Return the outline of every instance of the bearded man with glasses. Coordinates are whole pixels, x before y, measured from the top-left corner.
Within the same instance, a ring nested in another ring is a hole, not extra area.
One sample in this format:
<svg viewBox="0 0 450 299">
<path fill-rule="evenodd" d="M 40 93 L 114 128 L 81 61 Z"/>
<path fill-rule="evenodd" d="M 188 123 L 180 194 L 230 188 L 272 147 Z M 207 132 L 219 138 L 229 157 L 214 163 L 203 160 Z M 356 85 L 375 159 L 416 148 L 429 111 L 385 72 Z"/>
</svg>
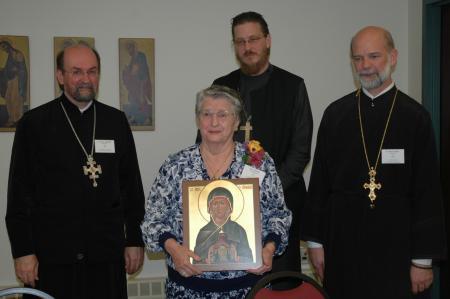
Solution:
<svg viewBox="0 0 450 299">
<path fill-rule="evenodd" d="M 289 235 L 289 244 L 285 253 L 279 257 L 274 258 L 273 268 L 274 272 L 285 270 L 301 271 L 300 248 L 300 216 L 306 191 L 303 175 L 304 170 L 310 159 L 310 151 L 313 125 L 311 109 L 305 84 L 302 78 L 278 67 L 269 62 L 271 47 L 271 36 L 266 22 L 261 14 L 250 11 L 239 14 L 232 19 L 231 30 L 235 54 L 240 68 L 224 76 L 214 80 L 213 84 L 223 85 L 238 91 L 242 99 L 244 107 L 239 128 L 234 137 L 235 140 L 243 142 L 252 139 L 258 140 L 265 149 L 274 159 L 277 171 L 281 180 L 287 206 L 293 213 L 293 220 Z M 281 281 L 274 284 L 274 288 L 279 289 L 289 288 L 295 285 L 295 282 Z"/>
<path fill-rule="evenodd" d="M 57 79 L 63 92 L 60 97 L 25 113 L 18 124 L 12 152 L 8 190 L 8 200 L 6 221 L 17 278 L 26 285 L 44 291 L 57 298 L 127 298 L 126 274 L 135 273 L 143 263 L 143 242 L 139 226 L 144 214 L 144 195 L 133 137 L 126 117 L 123 112 L 97 101 L 100 67 L 100 57 L 96 51 L 83 43 L 65 48 L 57 57 Z"/>
</svg>

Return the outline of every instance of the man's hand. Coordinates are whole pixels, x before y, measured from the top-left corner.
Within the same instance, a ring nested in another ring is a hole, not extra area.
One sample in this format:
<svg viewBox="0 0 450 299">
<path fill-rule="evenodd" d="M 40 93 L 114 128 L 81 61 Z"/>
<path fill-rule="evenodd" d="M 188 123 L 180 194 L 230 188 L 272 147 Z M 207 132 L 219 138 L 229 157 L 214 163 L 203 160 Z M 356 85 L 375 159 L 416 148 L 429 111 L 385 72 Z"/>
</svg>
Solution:
<svg viewBox="0 0 450 299">
<path fill-rule="evenodd" d="M 416 267 L 412 265 L 410 269 L 410 275 L 412 288 L 412 292 L 415 294 L 422 292 L 428 288 L 429 288 L 433 280 L 433 273 L 432 269 L 424 269 Z"/>
<path fill-rule="evenodd" d="M 190 260 L 191 256 L 195 261 L 200 261 L 201 257 L 196 254 L 192 251 L 185 247 L 177 243 L 176 240 L 171 238 L 165 241 L 164 246 L 166 250 L 171 256 L 175 266 L 175 270 L 183 277 L 190 277 L 196 275 L 202 274 L 202 271 L 198 269 L 195 265 L 191 264 Z"/>
<path fill-rule="evenodd" d="M 14 263 L 16 275 L 20 281 L 21 281 L 25 284 L 30 286 L 35 287 L 35 280 L 39 280 L 38 275 L 38 262 L 37 258 L 34 254 L 20 257 L 15 259 Z"/>
<path fill-rule="evenodd" d="M 247 272 L 258 275 L 262 275 L 272 269 L 273 256 L 276 250 L 274 242 L 267 242 L 262 250 L 262 262 L 263 262 L 262 266 L 256 269 L 251 269 L 247 270 Z"/>
<path fill-rule="evenodd" d="M 144 258 L 144 251 L 142 247 L 126 247 L 124 252 L 125 264 L 126 273 L 131 274 L 129 275 L 133 274 L 138 271 L 141 266 L 142 266 Z"/>
<path fill-rule="evenodd" d="M 311 262 L 315 270 L 316 275 L 317 275 L 321 282 L 322 280 L 323 282 L 324 274 L 325 263 L 324 256 L 324 251 L 323 247 L 318 247 L 320 248 L 308 248 L 308 254 Z"/>
</svg>

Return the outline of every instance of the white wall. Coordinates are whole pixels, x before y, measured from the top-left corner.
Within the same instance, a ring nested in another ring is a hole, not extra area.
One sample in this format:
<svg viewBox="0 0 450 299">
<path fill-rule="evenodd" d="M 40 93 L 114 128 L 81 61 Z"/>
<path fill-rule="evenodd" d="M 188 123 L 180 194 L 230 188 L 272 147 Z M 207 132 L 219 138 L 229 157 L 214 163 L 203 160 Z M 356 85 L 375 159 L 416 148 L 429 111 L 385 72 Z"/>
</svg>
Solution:
<svg viewBox="0 0 450 299">
<path fill-rule="evenodd" d="M 188 0 L 184 1 L 162 0 L 81 0 L 77 1 L 55 0 L 28 1 L 24 0 L 0 0 L 0 34 L 30 36 L 30 46 L 31 106 L 35 107 L 53 98 L 53 36 L 88 36 L 95 37 L 96 46 L 102 57 L 101 100 L 118 108 L 118 37 L 151 37 L 156 39 L 156 130 L 152 132 L 134 132 L 144 186 L 147 193 L 160 165 L 167 155 L 193 143 L 195 134 L 194 113 L 194 96 L 197 91 L 209 85 L 213 79 L 236 68 L 233 52 L 231 47 L 230 18 L 243 11 L 254 10 L 264 14 L 273 38 L 271 62 L 305 78 L 311 102 L 314 118 L 315 134 L 324 109 L 330 102 L 354 90 L 348 53 L 351 36 L 364 25 L 381 25 L 391 30 L 400 54 L 395 77 L 398 86 L 406 92 L 412 91 L 414 96 L 419 96 L 420 77 L 409 75 L 411 69 L 417 73 L 420 69 L 420 11 L 420 0 L 338 0 L 284 0 L 280 1 L 266 0 Z M 13 133 L 0 133 L 0 216 L 4 219 L 6 208 L 7 180 Z M 15 280 L 6 230 L 3 219 L 0 223 L 0 286 L 14 284 Z M 165 270 L 162 261 L 152 262 L 147 261 L 141 277 L 164 275 Z M 306 174 L 308 181 L 309 167 Z"/>
<path fill-rule="evenodd" d="M 422 90 L 422 43 L 422 1 L 416 0 L 409 0 L 408 35 L 409 62 L 408 60 L 409 68 L 408 74 L 409 78 L 408 83 L 409 91 L 409 95 L 421 102 Z"/>
</svg>

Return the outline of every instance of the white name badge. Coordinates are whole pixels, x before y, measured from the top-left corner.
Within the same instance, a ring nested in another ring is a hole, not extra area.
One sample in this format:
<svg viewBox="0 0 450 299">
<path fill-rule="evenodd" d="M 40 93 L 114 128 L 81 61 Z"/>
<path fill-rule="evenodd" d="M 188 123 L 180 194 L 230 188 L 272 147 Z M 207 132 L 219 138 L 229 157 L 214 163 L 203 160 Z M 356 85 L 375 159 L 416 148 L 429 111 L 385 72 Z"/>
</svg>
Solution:
<svg viewBox="0 0 450 299">
<path fill-rule="evenodd" d="M 115 145 L 114 140 L 100 140 L 96 139 L 95 142 L 95 152 L 98 153 L 115 153 Z"/>
<path fill-rule="evenodd" d="M 257 169 L 248 165 L 245 165 L 241 175 L 241 178 L 253 178 L 257 177 L 259 180 L 260 187 L 265 176 L 265 172 Z"/>
<path fill-rule="evenodd" d="M 405 163 L 404 154 L 404 149 L 383 149 L 382 152 L 382 164 L 403 164 Z"/>
</svg>

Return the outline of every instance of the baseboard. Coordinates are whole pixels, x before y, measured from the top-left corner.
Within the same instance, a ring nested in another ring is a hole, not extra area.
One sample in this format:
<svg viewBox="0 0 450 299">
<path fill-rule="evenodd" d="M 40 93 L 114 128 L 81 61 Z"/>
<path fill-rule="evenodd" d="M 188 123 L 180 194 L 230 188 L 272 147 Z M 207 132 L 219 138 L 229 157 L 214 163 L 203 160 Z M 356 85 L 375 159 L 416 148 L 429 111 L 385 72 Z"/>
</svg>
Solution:
<svg viewBox="0 0 450 299">
<path fill-rule="evenodd" d="M 165 277 L 160 277 L 156 278 L 142 278 L 130 279 L 127 281 L 128 295 L 128 299 L 165 299 Z M 22 295 L 18 294 L 19 295 L 0 296 L 0 299 L 20 299 Z M 0 291 L 7 288 L 20 287 L 22 286 L 16 285 L 14 286 L 0 286 Z"/>
</svg>

